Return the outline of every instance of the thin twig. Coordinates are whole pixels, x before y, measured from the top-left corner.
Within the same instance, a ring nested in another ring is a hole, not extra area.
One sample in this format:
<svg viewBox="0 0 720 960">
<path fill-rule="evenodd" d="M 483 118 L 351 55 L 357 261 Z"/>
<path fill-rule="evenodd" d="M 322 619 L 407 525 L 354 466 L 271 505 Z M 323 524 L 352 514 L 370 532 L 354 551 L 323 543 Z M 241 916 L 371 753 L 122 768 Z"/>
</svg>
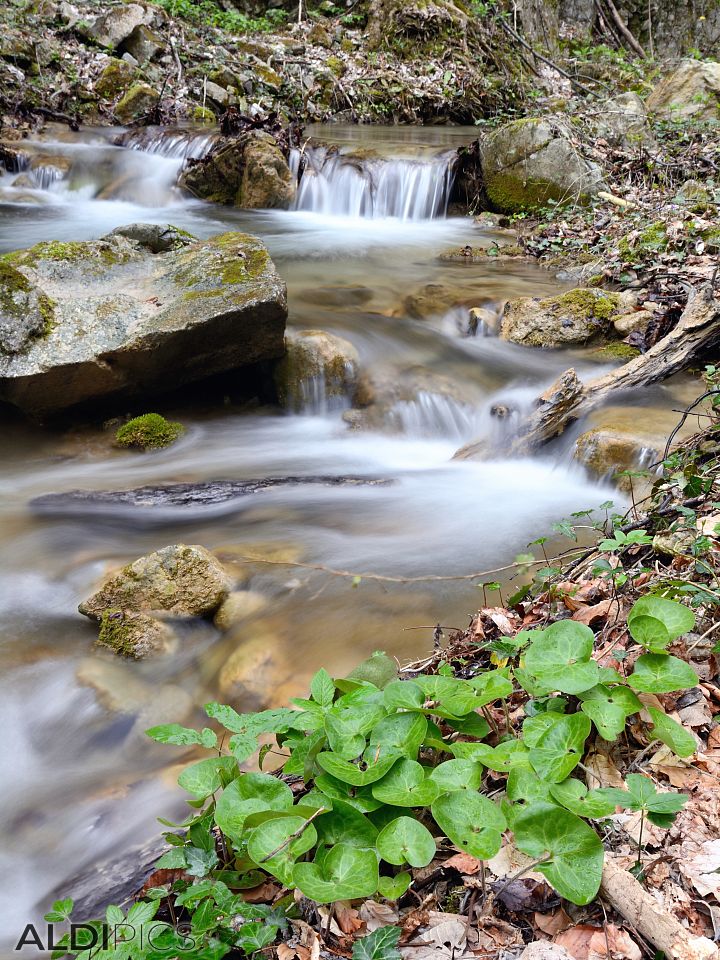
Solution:
<svg viewBox="0 0 720 960">
<path fill-rule="evenodd" d="M 276 848 L 267 855 L 257 862 L 260 864 L 267 862 L 285 849 L 289 844 L 300 836 L 312 821 L 322 813 L 327 812 L 326 808 L 322 807 L 317 810 L 292 834 Z"/>
</svg>

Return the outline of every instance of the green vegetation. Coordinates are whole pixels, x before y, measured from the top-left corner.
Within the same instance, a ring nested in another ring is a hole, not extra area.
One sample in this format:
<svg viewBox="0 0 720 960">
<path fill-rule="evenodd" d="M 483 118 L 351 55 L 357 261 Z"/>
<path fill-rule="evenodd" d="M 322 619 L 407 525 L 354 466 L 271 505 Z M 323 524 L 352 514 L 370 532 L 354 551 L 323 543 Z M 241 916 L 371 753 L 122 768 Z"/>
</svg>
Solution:
<svg viewBox="0 0 720 960">
<path fill-rule="evenodd" d="M 158 5 L 165 9 L 172 16 L 182 18 L 197 25 L 215 27 L 231 33 L 269 32 L 283 26 L 288 19 L 285 11 L 271 8 L 261 17 L 253 18 L 235 10 L 226 10 L 212 0 L 158 0 Z"/>
<path fill-rule="evenodd" d="M 118 429 L 115 436 L 115 440 L 120 446 L 134 448 L 143 450 L 163 448 L 172 444 L 184 433 L 184 428 L 181 423 L 168 421 L 162 416 L 156 413 L 148 413 L 132 419 Z"/>
</svg>

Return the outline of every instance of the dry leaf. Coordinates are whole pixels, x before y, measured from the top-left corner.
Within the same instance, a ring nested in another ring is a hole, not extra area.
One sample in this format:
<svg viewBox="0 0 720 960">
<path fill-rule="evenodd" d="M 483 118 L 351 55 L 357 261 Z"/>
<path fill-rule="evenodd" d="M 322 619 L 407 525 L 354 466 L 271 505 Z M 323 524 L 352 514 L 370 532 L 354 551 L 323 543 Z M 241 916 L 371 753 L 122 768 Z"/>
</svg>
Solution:
<svg viewBox="0 0 720 960">
<path fill-rule="evenodd" d="M 479 872 L 482 868 L 482 861 L 466 853 L 457 853 L 443 863 L 443 868 L 451 868 L 457 870 L 460 874 L 472 876 Z"/>
<path fill-rule="evenodd" d="M 319 960 L 320 954 L 320 940 L 317 933 L 304 921 L 298 919 L 294 919 L 290 921 L 295 936 L 299 942 L 299 947 L 304 948 L 307 956 L 301 956 L 298 950 L 298 957 L 302 960 Z"/>
<path fill-rule="evenodd" d="M 561 906 L 558 910 L 551 914 L 547 914 L 535 913 L 534 918 L 535 926 L 542 932 L 549 936 L 553 937 L 567 929 L 573 925 L 573 921 L 564 910 Z"/>
<path fill-rule="evenodd" d="M 272 903 L 280 892 L 282 888 L 271 881 L 267 881 L 256 887 L 242 891 L 242 899 L 249 903 Z"/>
<path fill-rule="evenodd" d="M 358 914 L 359 920 L 365 924 L 367 933 L 372 933 L 380 927 L 397 924 L 399 917 L 398 911 L 388 904 L 382 904 L 372 900 L 367 900 L 362 903 L 359 909 Z"/>
<path fill-rule="evenodd" d="M 554 943 L 565 948 L 575 960 L 635 960 L 642 960 L 642 952 L 630 937 L 628 933 L 612 924 L 606 924 L 602 929 L 585 925 L 573 927 L 561 933 L 555 938 Z"/>
<path fill-rule="evenodd" d="M 606 617 L 612 606 L 615 602 L 611 597 L 591 606 L 582 606 L 576 609 L 572 616 L 572 620 L 588 625 L 602 617 Z"/>
<path fill-rule="evenodd" d="M 596 749 L 590 752 L 585 761 L 585 766 L 593 775 L 586 778 L 588 788 L 603 787 L 617 787 L 625 790 L 625 783 L 617 767 L 612 760 L 609 755 Z"/>
<path fill-rule="evenodd" d="M 532 858 L 518 850 L 512 842 L 508 840 L 494 857 L 487 861 L 487 866 L 496 878 L 501 879 L 515 875 L 533 863 Z M 544 882 L 544 877 L 536 871 L 528 871 L 523 876 Z"/>
<path fill-rule="evenodd" d="M 352 935 L 364 926 L 364 921 L 360 918 L 357 910 L 345 904 L 338 903 L 335 907 L 335 915 L 338 925 L 344 935 Z"/>
<path fill-rule="evenodd" d="M 699 846 L 692 844 L 698 851 L 693 855 L 689 857 L 691 843 L 682 843 L 683 856 L 679 861 L 679 867 L 684 876 L 687 877 L 701 896 L 713 895 L 716 899 L 720 900 L 720 860 L 720 839 L 713 839 L 702 842 Z"/>
</svg>

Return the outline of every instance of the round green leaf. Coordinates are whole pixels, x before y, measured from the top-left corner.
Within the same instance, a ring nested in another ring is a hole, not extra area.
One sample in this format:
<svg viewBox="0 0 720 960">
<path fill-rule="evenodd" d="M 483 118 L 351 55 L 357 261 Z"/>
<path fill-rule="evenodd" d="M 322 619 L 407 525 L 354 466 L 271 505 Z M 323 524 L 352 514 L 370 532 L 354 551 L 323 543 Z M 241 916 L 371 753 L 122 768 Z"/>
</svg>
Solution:
<svg viewBox="0 0 720 960">
<path fill-rule="evenodd" d="M 423 692 L 419 686 L 412 681 L 393 680 L 383 690 L 385 707 L 389 710 L 407 709 L 412 710 L 422 709 L 425 699 Z"/>
<path fill-rule="evenodd" d="M 535 859 L 549 857 L 548 861 L 537 865 L 535 869 L 543 873 L 558 893 L 575 904 L 582 905 L 589 903 L 596 895 L 600 885 L 604 856 L 602 844 L 593 829 L 578 817 L 561 807 L 545 803 L 537 803 L 532 805 L 514 821 L 514 835 L 518 848 Z"/>
<path fill-rule="evenodd" d="M 377 849 L 382 859 L 392 864 L 399 865 L 406 863 L 415 868 L 427 866 L 432 860 L 436 851 L 434 839 L 426 827 L 411 817 L 401 816 L 390 823 L 377 835 Z"/>
<path fill-rule="evenodd" d="M 301 817 L 291 816 L 267 821 L 251 831 L 248 838 L 248 855 L 254 863 L 277 877 L 287 887 L 292 884 L 294 863 L 303 854 L 314 847 L 317 841 L 317 833 L 312 823 Z M 278 851 L 297 831 L 302 832 Z"/>
<path fill-rule="evenodd" d="M 178 777 L 178 784 L 198 799 L 203 799 L 209 796 L 221 787 L 228 777 L 237 771 L 237 765 L 234 757 L 223 756 L 202 760 L 184 769 Z"/>
<path fill-rule="evenodd" d="M 664 693 L 694 687 L 698 681 L 698 676 L 689 664 L 671 655 L 651 653 L 640 656 L 635 664 L 633 672 L 628 678 L 629 685 L 634 689 L 641 692 Z"/>
<path fill-rule="evenodd" d="M 439 708 L 433 708 L 432 712 L 438 715 L 463 716 L 473 711 L 480 705 L 480 701 L 471 685 L 466 681 L 440 675 L 420 675 L 412 681 L 420 686 L 426 698 L 437 703 Z"/>
<path fill-rule="evenodd" d="M 372 792 L 374 797 L 382 802 L 395 806 L 405 806 L 410 807 L 427 806 L 438 796 L 440 789 L 435 781 L 426 777 L 426 770 L 421 764 L 413 760 L 403 758 L 398 761 L 390 772 L 380 781 L 373 785 Z"/>
<path fill-rule="evenodd" d="M 653 726 L 650 734 L 664 743 L 679 757 L 687 757 L 695 753 L 697 749 L 697 744 L 693 735 L 680 724 L 658 709 L 648 706 L 647 709 L 653 722 Z"/>
<path fill-rule="evenodd" d="M 372 730 L 369 741 L 368 753 L 374 756 L 404 756 L 415 759 L 427 732 L 427 720 L 422 713 L 401 713 L 388 716 L 382 719 Z"/>
<path fill-rule="evenodd" d="M 482 765 L 478 762 L 466 759 L 453 759 L 444 762 L 433 768 L 430 777 L 438 786 L 443 793 L 466 789 L 473 790 L 478 790 L 482 781 L 483 770 Z"/>
<path fill-rule="evenodd" d="M 289 787 L 283 782 L 274 777 L 259 773 L 242 774 L 227 786 L 217 801 L 215 813 L 215 821 L 222 832 L 237 842 L 241 841 L 245 820 L 249 815 L 269 810 L 289 810 L 293 804 L 293 794 Z"/>
<path fill-rule="evenodd" d="M 537 636 L 526 650 L 524 660 L 525 670 L 538 680 L 541 685 L 566 693 L 576 695 L 596 685 L 599 677 L 597 664 L 591 660 L 595 635 L 589 627 L 572 620 L 563 620 L 553 624 L 545 630 L 537 631 Z"/>
<path fill-rule="evenodd" d="M 293 871 L 293 882 L 305 896 L 318 903 L 329 903 L 342 900 L 370 897 L 377 891 L 379 880 L 377 853 L 373 850 L 360 848 L 344 844 L 337 844 L 318 862 L 301 862 L 296 864 Z"/>
<path fill-rule="evenodd" d="M 497 700 L 509 697 L 513 691 L 513 683 L 497 670 L 493 670 L 479 675 L 468 681 L 478 697 L 477 707 L 484 706 Z"/>
<path fill-rule="evenodd" d="M 585 784 L 576 779 L 569 778 L 561 783 L 549 785 L 550 796 L 559 804 L 578 816 L 593 819 L 601 819 L 612 815 L 615 811 L 615 803 L 594 791 L 589 791 Z"/>
<path fill-rule="evenodd" d="M 322 768 L 337 779 L 355 786 L 364 786 L 376 782 L 386 775 L 396 761 L 396 756 L 380 758 L 375 762 L 371 761 L 363 761 L 357 765 L 339 757 L 329 751 L 318 754 L 317 761 Z"/>
<path fill-rule="evenodd" d="M 611 741 L 617 738 L 624 729 L 627 717 L 637 712 L 642 708 L 642 704 L 634 693 L 626 687 L 622 686 L 611 688 L 600 684 L 581 695 L 582 702 L 581 709 L 592 721 L 603 739 Z"/>
<path fill-rule="evenodd" d="M 347 803 L 337 800 L 333 804 L 333 810 L 321 815 L 314 821 L 320 842 L 329 846 L 333 846 L 339 843 L 360 847 L 373 847 L 376 841 L 378 830 L 359 810 Z"/>
<path fill-rule="evenodd" d="M 549 782 L 559 783 L 566 779 L 583 757 L 585 742 L 590 733 L 591 727 L 590 718 L 581 713 L 570 715 L 552 715 L 553 723 L 539 738 L 535 746 L 531 748 L 529 756 L 530 764 L 541 778 Z"/>
<path fill-rule="evenodd" d="M 329 774 L 321 774 L 316 776 L 314 782 L 317 789 L 332 801 L 338 800 L 349 804 L 361 812 L 366 813 L 377 809 L 382 805 L 372 795 L 370 787 L 354 787 L 337 779 Z M 332 807 L 333 803 L 327 803 L 328 808 Z"/>
<path fill-rule="evenodd" d="M 408 889 L 412 881 L 411 873 L 402 872 L 393 877 L 385 876 L 380 876 L 379 881 L 378 890 L 381 896 L 392 901 L 399 899 Z"/>
<path fill-rule="evenodd" d="M 471 791 L 457 791 L 440 797 L 431 805 L 431 813 L 439 827 L 458 849 L 483 860 L 489 859 L 497 853 L 501 845 L 501 835 L 507 824 L 500 808 L 486 797 Z"/>
<path fill-rule="evenodd" d="M 635 641 L 653 652 L 660 652 L 671 643 L 672 638 L 662 621 L 650 616 L 636 616 L 632 623 L 628 620 L 629 631 Z"/>
<path fill-rule="evenodd" d="M 528 748 L 522 740 L 512 739 L 501 743 L 495 748 L 483 743 L 458 742 L 451 745 L 452 752 L 458 758 L 474 760 L 495 771 L 506 772 L 518 765 L 528 764 Z"/>
<path fill-rule="evenodd" d="M 648 596 L 641 598 L 636 602 L 628 615 L 627 622 L 631 635 L 639 642 L 645 644 L 635 633 L 635 623 L 645 617 L 661 622 L 669 638 L 669 642 L 692 630 L 695 625 L 695 615 L 690 609 L 678 602 L 658 597 Z"/>
</svg>

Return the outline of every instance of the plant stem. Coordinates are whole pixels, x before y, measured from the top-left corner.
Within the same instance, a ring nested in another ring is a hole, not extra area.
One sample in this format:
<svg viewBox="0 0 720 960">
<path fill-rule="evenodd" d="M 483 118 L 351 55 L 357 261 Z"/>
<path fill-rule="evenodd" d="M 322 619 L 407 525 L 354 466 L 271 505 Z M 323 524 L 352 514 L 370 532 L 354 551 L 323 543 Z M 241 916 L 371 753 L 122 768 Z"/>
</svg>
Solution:
<svg viewBox="0 0 720 960">
<path fill-rule="evenodd" d="M 283 850 L 294 840 L 298 838 L 312 821 L 322 813 L 327 812 L 326 808 L 322 807 L 317 810 L 292 834 L 276 848 L 258 862 L 260 864 L 267 862 Z"/>
</svg>

